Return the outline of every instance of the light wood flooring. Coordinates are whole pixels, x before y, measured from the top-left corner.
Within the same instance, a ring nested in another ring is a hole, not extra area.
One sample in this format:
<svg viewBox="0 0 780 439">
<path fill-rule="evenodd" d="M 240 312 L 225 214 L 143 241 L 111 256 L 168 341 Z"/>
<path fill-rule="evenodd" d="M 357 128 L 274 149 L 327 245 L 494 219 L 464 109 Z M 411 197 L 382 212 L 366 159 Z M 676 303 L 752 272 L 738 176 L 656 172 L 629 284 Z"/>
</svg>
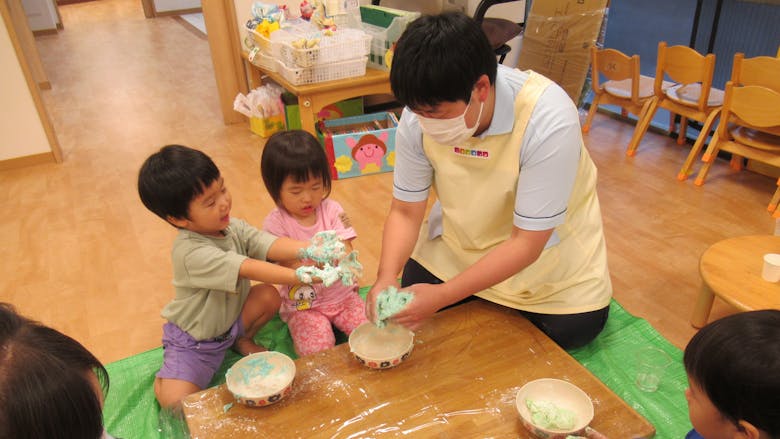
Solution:
<svg viewBox="0 0 780 439">
<path fill-rule="evenodd" d="M 233 195 L 233 214 L 258 225 L 273 205 L 262 187 L 258 165 L 263 141 L 242 124 L 225 126 L 222 122 L 207 42 L 170 16 L 146 20 L 137 0 L 106 0 L 61 6 L 65 31 L 36 38 L 53 89 L 42 93 L 63 150 L 64 162 L 0 172 L 0 189 L 5 213 L 0 219 L 0 247 L 4 261 L 0 267 L 0 300 L 12 302 L 24 313 L 57 328 L 80 340 L 105 363 L 160 346 L 162 320 L 158 313 L 172 295 L 170 249 L 176 230 L 143 208 L 136 191 L 137 172 L 144 158 L 164 144 L 179 143 L 203 149 L 219 166 Z M 634 159 L 623 155 L 633 126 L 599 114 L 585 140 L 599 169 L 599 189 L 615 297 L 629 312 L 646 319 L 677 347 L 683 347 L 694 332 L 688 321 L 699 286 L 698 257 L 709 245 L 723 238 L 739 235 L 772 233 L 775 224 L 764 209 L 775 186 L 774 179 L 749 172 L 735 173 L 719 160 L 703 188 L 674 178 L 688 151 L 666 136 L 648 132 Z M 359 235 L 356 245 L 366 269 L 363 285 L 372 283 L 377 264 L 383 220 L 391 198 L 391 174 L 336 181 L 333 195 L 350 214 Z M 713 318 L 734 311 L 716 300 Z"/>
</svg>

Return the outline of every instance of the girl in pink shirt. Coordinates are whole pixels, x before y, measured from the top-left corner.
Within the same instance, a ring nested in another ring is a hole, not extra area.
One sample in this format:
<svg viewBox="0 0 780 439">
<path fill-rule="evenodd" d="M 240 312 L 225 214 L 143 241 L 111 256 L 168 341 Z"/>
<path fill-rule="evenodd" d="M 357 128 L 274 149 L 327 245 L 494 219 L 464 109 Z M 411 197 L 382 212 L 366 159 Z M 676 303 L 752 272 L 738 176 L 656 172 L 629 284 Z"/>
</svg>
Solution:
<svg viewBox="0 0 780 439">
<path fill-rule="evenodd" d="M 307 241 L 320 231 L 334 230 L 345 244 L 347 253 L 351 251 L 351 240 L 356 237 L 356 233 L 339 203 L 328 198 L 331 188 L 330 168 L 323 148 L 309 132 L 297 130 L 276 133 L 269 138 L 262 153 L 261 170 L 265 186 L 277 206 L 265 219 L 263 228 L 272 234 Z M 333 347 L 336 341 L 331 324 L 348 335 L 358 326 L 367 321 L 365 314 L 365 304 L 358 294 L 356 285 L 346 286 L 339 282 L 327 287 L 320 285 L 283 285 L 280 289 L 282 301 L 280 316 L 288 325 L 296 352 L 300 357 Z M 281 261 L 285 265 L 295 265 L 293 261 Z"/>
</svg>

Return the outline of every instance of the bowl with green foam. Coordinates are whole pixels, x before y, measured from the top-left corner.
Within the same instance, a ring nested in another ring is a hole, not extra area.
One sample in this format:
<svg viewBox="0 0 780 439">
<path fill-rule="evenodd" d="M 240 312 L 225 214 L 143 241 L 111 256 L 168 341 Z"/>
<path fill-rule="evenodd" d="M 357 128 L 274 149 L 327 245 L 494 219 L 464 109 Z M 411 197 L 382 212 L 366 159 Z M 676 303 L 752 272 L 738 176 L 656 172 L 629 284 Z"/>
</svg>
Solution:
<svg viewBox="0 0 780 439">
<path fill-rule="evenodd" d="M 570 436 L 580 436 L 592 420 L 594 415 L 594 409 L 590 397 L 581 389 L 567 381 L 549 378 L 544 378 L 528 382 L 520 388 L 516 396 L 516 407 L 524 427 L 537 437 L 544 439 L 564 439 Z"/>
<path fill-rule="evenodd" d="M 238 403 L 258 407 L 273 404 L 281 400 L 291 392 L 296 370 L 295 362 L 286 355 L 278 352 L 268 351 L 248 355 L 237 362 L 226 372 L 226 384 L 228 389 L 233 395 Z"/>
</svg>

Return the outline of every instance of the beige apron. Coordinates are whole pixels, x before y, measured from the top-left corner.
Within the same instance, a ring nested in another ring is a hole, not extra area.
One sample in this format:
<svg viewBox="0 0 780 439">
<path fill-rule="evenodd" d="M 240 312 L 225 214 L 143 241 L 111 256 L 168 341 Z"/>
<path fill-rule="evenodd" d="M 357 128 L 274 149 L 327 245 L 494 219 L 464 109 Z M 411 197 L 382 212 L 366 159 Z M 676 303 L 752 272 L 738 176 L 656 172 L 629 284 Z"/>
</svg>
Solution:
<svg viewBox="0 0 780 439">
<path fill-rule="evenodd" d="M 414 259 L 438 278 L 448 280 L 463 271 L 511 235 L 521 146 L 527 124 L 538 98 L 551 82 L 547 78 L 532 72 L 518 94 L 514 106 L 516 121 L 510 133 L 480 139 L 472 138 L 462 148 L 438 144 L 429 137 L 423 135 L 423 148 L 434 169 L 434 188 L 441 204 L 443 235 L 428 240 L 428 220 L 423 225 L 413 255 Z M 592 311 L 608 306 L 612 292 L 608 271 L 600 210 L 596 190 L 597 171 L 583 144 L 573 192 L 568 202 L 566 221 L 555 229 L 561 242 L 544 250 L 536 261 L 517 274 L 476 295 L 512 308 L 547 314 L 565 314 Z"/>
</svg>

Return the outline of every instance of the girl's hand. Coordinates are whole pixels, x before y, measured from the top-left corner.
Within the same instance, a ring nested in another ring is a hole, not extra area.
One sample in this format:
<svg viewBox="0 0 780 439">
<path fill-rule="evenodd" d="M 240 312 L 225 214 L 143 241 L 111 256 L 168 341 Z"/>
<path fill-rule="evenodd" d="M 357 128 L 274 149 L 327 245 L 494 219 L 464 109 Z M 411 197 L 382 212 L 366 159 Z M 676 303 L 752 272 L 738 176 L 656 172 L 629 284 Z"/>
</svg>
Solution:
<svg viewBox="0 0 780 439">
<path fill-rule="evenodd" d="M 415 295 L 413 300 L 402 310 L 390 319 L 390 320 L 407 328 L 413 331 L 419 329 L 425 322 L 428 319 L 440 309 L 449 304 L 443 300 L 439 290 L 443 284 L 436 285 L 432 284 L 416 284 L 402 289 Z"/>
</svg>

